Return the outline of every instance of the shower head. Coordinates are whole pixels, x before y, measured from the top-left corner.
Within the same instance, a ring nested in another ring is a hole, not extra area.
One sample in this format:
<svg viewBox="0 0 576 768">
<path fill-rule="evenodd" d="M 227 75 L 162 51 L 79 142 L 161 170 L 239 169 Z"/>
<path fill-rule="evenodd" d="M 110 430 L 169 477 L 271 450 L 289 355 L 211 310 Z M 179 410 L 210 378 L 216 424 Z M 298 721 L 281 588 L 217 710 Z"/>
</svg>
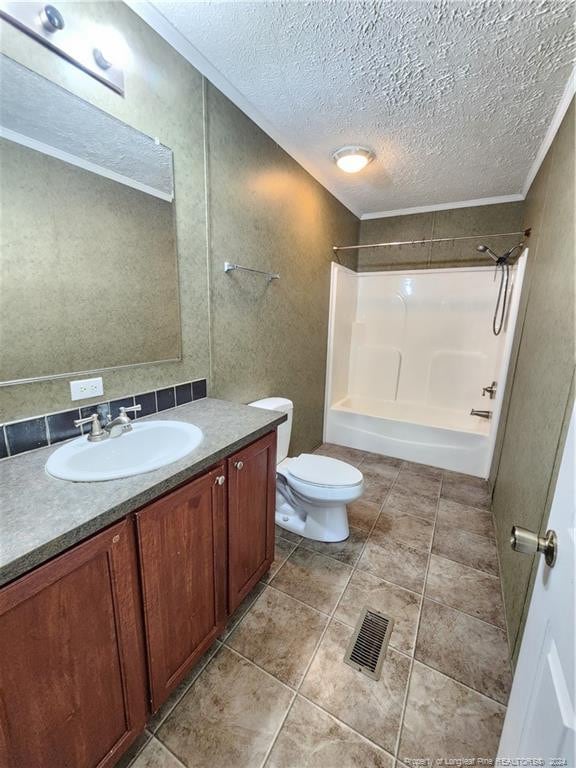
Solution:
<svg viewBox="0 0 576 768">
<path fill-rule="evenodd" d="M 499 259 L 497 255 L 487 246 L 483 244 L 477 246 L 476 250 L 479 252 L 483 253 L 487 253 L 496 263 Z"/>
</svg>

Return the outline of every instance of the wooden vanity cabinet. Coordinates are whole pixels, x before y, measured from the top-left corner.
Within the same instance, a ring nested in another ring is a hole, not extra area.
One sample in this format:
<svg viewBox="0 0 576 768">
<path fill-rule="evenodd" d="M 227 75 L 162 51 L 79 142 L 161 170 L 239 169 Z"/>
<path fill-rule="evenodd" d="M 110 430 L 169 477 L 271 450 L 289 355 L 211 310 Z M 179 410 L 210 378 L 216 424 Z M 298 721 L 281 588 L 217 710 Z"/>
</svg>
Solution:
<svg viewBox="0 0 576 768">
<path fill-rule="evenodd" d="M 274 515 L 275 509 L 276 435 L 272 432 L 236 453 L 211 471 L 184 485 L 136 513 L 152 711 L 157 709 L 187 674 L 225 627 L 226 620 L 270 566 L 274 558 Z"/>
<path fill-rule="evenodd" d="M 227 460 L 228 480 L 228 611 L 230 615 L 270 567 L 274 558 L 276 469 L 276 433 L 273 432 L 234 454 Z"/>
<path fill-rule="evenodd" d="M 105 768 L 115 765 L 120 756 L 146 725 L 146 683 L 133 525 L 124 520 L 0 590 L 0 766 L 14 768 Z"/>
<path fill-rule="evenodd" d="M 276 436 L 274 431 L 242 449 L 212 469 L 0 590 L 0 768 L 111 768 L 144 728 L 150 709 L 155 712 L 223 630 L 228 617 L 267 570 L 274 559 Z"/>
<path fill-rule="evenodd" d="M 224 626 L 226 618 L 226 482 L 224 465 L 220 465 L 210 472 L 188 483 L 136 513 L 152 707 L 154 712 L 212 643 Z"/>
</svg>

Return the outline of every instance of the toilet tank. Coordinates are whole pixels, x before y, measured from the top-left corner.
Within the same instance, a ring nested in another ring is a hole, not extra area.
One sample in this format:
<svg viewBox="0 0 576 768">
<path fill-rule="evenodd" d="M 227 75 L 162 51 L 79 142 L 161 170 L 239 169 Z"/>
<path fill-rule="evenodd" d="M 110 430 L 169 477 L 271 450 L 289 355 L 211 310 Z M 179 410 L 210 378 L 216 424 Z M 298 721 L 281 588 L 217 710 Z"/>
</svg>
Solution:
<svg viewBox="0 0 576 768">
<path fill-rule="evenodd" d="M 250 406 L 256 407 L 268 410 L 279 411 L 287 414 L 287 420 L 278 426 L 277 431 L 277 465 L 288 457 L 292 425 L 293 407 L 293 402 L 288 399 L 280 397 L 270 397 L 249 403 Z"/>
</svg>

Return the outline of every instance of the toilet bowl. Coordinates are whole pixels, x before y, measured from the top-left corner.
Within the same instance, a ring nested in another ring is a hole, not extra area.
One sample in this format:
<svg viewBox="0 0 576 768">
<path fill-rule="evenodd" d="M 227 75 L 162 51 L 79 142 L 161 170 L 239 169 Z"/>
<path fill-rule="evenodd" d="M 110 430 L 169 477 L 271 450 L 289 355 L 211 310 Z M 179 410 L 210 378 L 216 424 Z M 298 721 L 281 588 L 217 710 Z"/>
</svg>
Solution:
<svg viewBox="0 0 576 768">
<path fill-rule="evenodd" d="M 302 454 L 293 458 L 288 458 L 288 453 L 292 423 L 293 403 L 284 398 L 267 398 L 250 403 L 250 406 L 287 413 L 287 421 L 278 426 L 277 454 L 276 524 L 282 528 L 309 539 L 327 542 L 339 542 L 349 537 L 347 504 L 359 499 L 363 491 L 363 475 L 358 469 L 347 463 L 334 458 L 313 454 Z"/>
</svg>

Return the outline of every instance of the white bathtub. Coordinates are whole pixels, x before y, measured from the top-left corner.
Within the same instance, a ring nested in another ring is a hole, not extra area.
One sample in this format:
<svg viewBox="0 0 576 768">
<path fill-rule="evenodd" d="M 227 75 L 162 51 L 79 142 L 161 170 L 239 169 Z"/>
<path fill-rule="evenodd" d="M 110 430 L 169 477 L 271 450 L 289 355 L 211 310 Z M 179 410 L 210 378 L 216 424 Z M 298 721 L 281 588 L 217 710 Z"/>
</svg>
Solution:
<svg viewBox="0 0 576 768">
<path fill-rule="evenodd" d="M 326 441 L 398 458 L 470 474 L 484 474 L 484 467 L 489 446 L 490 423 L 478 417 L 467 416 L 459 411 L 393 402 L 380 402 L 347 397 L 331 407 L 325 435 Z"/>
<path fill-rule="evenodd" d="M 513 269 L 505 329 L 497 338 L 490 331 L 497 289 L 491 267 L 471 267 L 401 272 L 357 273 L 335 264 L 332 268 L 324 429 L 324 441 L 486 478 L 490 472 L 527 255 L 526 251 Z M 482 397 L 482 388 L 496 381 L 496 399 Z M 470 415 L 471 408 L 493 412 L 490 420 Z"/>
</svg>

